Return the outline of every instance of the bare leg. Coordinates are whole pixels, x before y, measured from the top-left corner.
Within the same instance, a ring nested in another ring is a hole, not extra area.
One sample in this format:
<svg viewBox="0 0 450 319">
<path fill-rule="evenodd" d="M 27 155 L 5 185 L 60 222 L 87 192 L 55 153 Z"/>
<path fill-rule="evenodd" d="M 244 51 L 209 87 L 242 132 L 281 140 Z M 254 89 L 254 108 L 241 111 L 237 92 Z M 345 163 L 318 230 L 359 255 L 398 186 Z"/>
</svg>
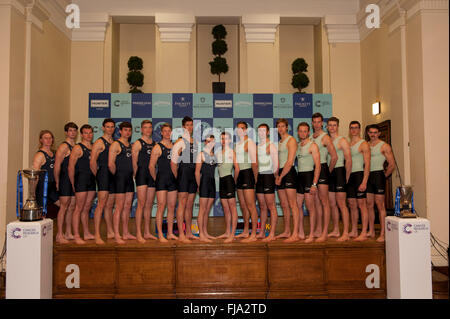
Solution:
<svg viewBox="0 0 450 319">
<path fill-rule="evenodd" d="M 208 198 L 206 210 L 204 216 L 204 231 L 208 239 L 215 239 L 215 237 L 210 235 L 208 232 L 208 220 L 211 209 L 215 199 L 213 198 Z"/>
<path fill-rule="evenodd" d="M 343 231 L 342 236 L 337 240 L 340 241 L 347 241 L 349 238 L 349 211 L 346 204 L 346 193 L 344 192 L 337 192 L 336 194 L 336 198 L 337 204 L 340 210 L 342 215 L 343 227 Z"/>
<path fill-rule="evenodd" d="M 66 212 L 65 223 L 66 221 L 66 231 L 64 237 L 68 240 L 72 240 L 75 238 L 74 237 L 72 233 L 72 221 L 73 213 L 75 209 L 76 205 L 76 200 L 75 196 L 71 196 L 70 199 L 70 203 L 68 208 Z"/>
<path fill-rule="evenodd" d="M 272 241 L 276 239 L 275 234 L 278 216 L 275 203 L 275 194 L 265 194 L 264 196 L 267 207 L 270 212 L 270 230 L 269 235 L 265 238 L 263 240 L 264 242 L 268 242 Z M 261 228 L 265 233 L 265 225 L 262 224 Z"/>
<path fill-rule="evenodd" d="M 355 237 L 355 241 L 363 241 L 368 239 L 367 235 L 368 221 L 368 213 L 367 209 L 366 198 L 361 198 L 363 199 L 357 199 L 358 206 L 361 212 L 362 228 L 362 230 L 360 234 L 356 239 Z"/>
<path fill-rule="evenodd" d="M 304 193 L 305 199 L 305 201 L 307 209 L 309 213 L 310 228 L 310 232 L 308 237 L 305 241 L 305 243 L 309 243 L 314 242 L 314 231 L 316 219 L 316 215 L 315 202 L 314 196 L 308 193 Z"/>
<path fill-rule="evenodd" d="M 104 208 L 105 208 L 109 193 L 106 191 L 99 191 L 97 195 L 97 206 L 94 212 L 94 231 L 95 243 L 100 245 L 105 244 L 101 237 L 100 230 L 101 220 Z"/>
<path fill-rule="evenodd" d="M 88 192 L 78 192 L 75 194 L 76 200 L 76 204 L 74 212 L 73 211 L 72 222 L 74 238 L 76 244 L 85 244 L 85 241 L 81 239 L 81 237 L 79 231 L 79 227 L 81 215 L 83 209 L 86 201 L 87 195 Z"/>
<path fill-rule="evenodd" d="M 314 231 L 314 237 L 319 237 L 322 235 L 323 229 L 322 225 L 323 215 L 322 205 L 320 201 L 319 194 L 318 190 L 314 196 L 315 205 L 316 217 L 316 227 Z"/>
<path fill-rule="evenodd" d="M 184 219 L 185 217 L 186 229 L 186 237 L 189 239 L 198 239 L 198 237 L 193 234 L 192 231 L 192 226 L 193 206 L 195 201 L 196 193 L 188 194 L 188 198 L 186 203 L 185 214 Z"/>
<path fill-rule="evenodd" d="M 292 242 L 297 241 L 300 239 L 298 234 L 299 226 L 299 211 L 297 203 L 297 193 L 296 189 L 285 189 L 288 200 L 289 206 L 292 212 L 293 218 L 293 230 L 292 234 L 289 238 L 284 241 L 286 242 Z"/>
<path fill-rule="evenodd" d="M 173 223 L 174 219 L 175 209 L 177 198 L 177 192 L 176 190 L 167 193 L 167 222 L 168 228 L 167 239 L 172 239 L 176 240 L 179 238 L 173 234 Z M 178 224 L 179 231 L 182 231 L 182 224 Z"/>
<path fill-rule="evenodd" d="M 371 238 L 375 237 L 374 222 L 375 224 L 375 208 L 374 210 L 375 202 L 375 195 L 371 193 L 367 193 L 366 203 L 367 205 L 368 214 L 369 226 L 368 237 L 372 237 Z"/>
<path fill-rule="evenodd" d="M 333 223 L 333 231 L 327 235 L 329 236 L 327 237 L 338 237 L 340 236 L 339 223 L 339 209 L 337 203 L 336 197 L 336 193 L 330 191 L 329 194 L 329 200 L 331 215 Z"/>
<path fill-rule="evenodd" d="M 167 199 L 167 192 L 168 191 L 164 190 L 162 191 L 158 191 L 156 192 L 157 202 L 156 223 L 158 238 L 160 242 L 168 242 L 166 238 L 164 238 L 162 227 L 163 217 L 166 205 Z"/>
<path fill-rule="evenodd" d="M 351 223 L 352 227 L 351 228 L 351 232 L 349 233 L 349 237 L 352 238 L 357 237 L 358 235 L 358 218 L 359 216 L 358 207 L 357 203 L 356 198 L 347 198 L 351 214 Z"/>
<path fill-rule="evenodd" d="M 120 223 L 122 212 L 124 209 L 125 197 L 125 193 L 116 193 L 115 196 L 115 209 L 113 217 L 113 223 L 115 238 L 116 243 L 119 244 L 125 244 L 125 242 L 120 235 Z"/>
<path fill-rule="evenodd" d="M 89 226 L 89 214 L 91 210 L 93 200 L 96 196 L 96 192 L 94 191 L 91 191 L 87 192 L 87 195 L 84 207 L 81 213 L 81 220 L 83 228 L 83 234 L 84 240 L 90 240 L 95 239 L 94 235 L 90 233 Z"/>
<path fill-rule="evenodd" d="M 257 193 L 256 195 L 258 200 L 260 211 L 260 231 L 258 235 L 257 234 L 257 239 L 263 239 L 265 236 L 265 226 L 267 221 L 268 209 L 265 199 L 265 195 L 262 193 Z"/>
<path fill-rule="evenodd" d="M 107 238 L 112 240 L 115 236 L 114 232 L 113 219 L 113 209 L 115 201 L 115 194 L 113 193 L 109 193 L 108 197 L 104 211 L 104 218 L 106 223 L 107 231 Z"/>
<path fill-rule="evenodd" d="M 156 239 L 158 238 L 151 234 L 150 229 L 151 216 L 152 212 L 155 195 L 155 190 L 157 190 L 153 187 L 148 187 L 147 190 L 147 199 L 144 208 L 144 239 L 149 239 L 158 240 Z"/>
<path fill-rule="evenodd" d="M 148 188 L 147 185 L 136 186 L 136 189 L 137 197 L 138 201 L 135 215 L 136 231 L 136 237 L 138 242 L 141 243 L 145 243 L 145 239 L 143 238 L 141 229 L 143 213 L 144 213 L 144 209 L 146 206 L 147 196 L 147 192 Z"/>
<path fill-rule="evenodd" d="M 123 235 L 123 239 L 128 240 L 134 240 L 137 238 L 129 232 L 129 221 L 133 200 L 134 192 L 126 192 L 125 197 L 124 208 L 122 212 L 122 219 Z"/>
<path fill-rule="evenodd" d="M 60 198 L 59 196 L 60 204 L 60 205 L 57 217 L 57 229 L 56 242 L 61 244 L 65 244 L 70 242 L 68 240 L 64 238 L 63 231 L 63 227 L 65 214 L 70 202 L 71 197 L 67 196 L 61 196 Z"/>
<path fill-rule="evenodd" d="M 385 195 L 375 195 L 375 200 L 378 210 L 379 214 L 380 226 L 380 235 L 377 239 L 377 242 L 384 242 L 385 240 L 385 220 L 386 216 L 385 199 Z"/>
<path fill-rule="evenodd" d="M 185 218 L 185 212 L 186 204 L 188 197 L 188 192 L 178 192 L 178 207 L 176 212 L 176 216 L 179 233 L 179 241 L 188 243 L 191 241 L 186 238 L 186 237 L 184 232 L 182 228 Z M 187 228 L 186 230 L 186 235 L 187 233 Z"/>
<path fill-rule="evenodd" d="M 257 240 L 256 235 L 257 237 L 257 226 L 258 216 L 256 208 L 255 194 L 255 190 L 253 189 L 247 189 L 243 190 L 245 202 L 248 210 L 250 214 L 252 225 L 252 230 L 250 236 L 242 241 L 243 242 L 252 242 Z"/>
<path fill-rule="evenodd" d="M 235 237 L 235 234 L 237 226 L 238 214 L 237 215 L 236 199 L 234 198 L 230 198 L 232 199 L 227 199 L 228 204 L 231 214 L 231 229 L 230 236 L 223 242 L 228 243 L 229 243 L 233 241 Z"/>
<path fill-rule="evenodd" d="M 297 193 L 297 203 L 299 211 L 299 231 L 298 229 L 299 237 L 301 240 L 305 239 L 304 224 L 304 217 L 303 204 L 305 195 L 300 193 Z"/>
<path fill-rule="evenodd" d="M 224 213 L 226 228 L 225 233 L 217 237 L 218 239 L 227 238 L 230 236 L 231 230 L 231 213 L 229 205 L 227 199 L 221 199 L 221 202 Z"/>
<path fill-rule="evenodd" d="M 283 212 L 284 218 L 284 232 L 276 236 L 277 240 L 279 238 L 286 238 L 290 237 L 291 233 L 290 228 L 290 209 L 285 189 L 279 189 L 278 191 L 278 195 L 281 207 Z"/>
<path fill-rule="evenodd" d="M 200 241 L 205 242 L 213 242 L 208 238 L 207 233 L 205 227 L 206 227 L 205 220 L 205 215 L 207 214 L 208 198 L 202 197 L 200 197 L 200 201 L 199 204 L 200 204 L 198 216 L 198 224 L 200 237 Z"/>
<path fill-rule="evenodd" d="M 244 195 L 244 190 L 238 188 L 237 193 L 241 211 L 243 216 L 244 222 L 244 229 L 242 233 L 235 237 L 240 238 L 247 238 L 249 235 L 249 223 L 250 213 L 247 207 Z"/>
</svg>

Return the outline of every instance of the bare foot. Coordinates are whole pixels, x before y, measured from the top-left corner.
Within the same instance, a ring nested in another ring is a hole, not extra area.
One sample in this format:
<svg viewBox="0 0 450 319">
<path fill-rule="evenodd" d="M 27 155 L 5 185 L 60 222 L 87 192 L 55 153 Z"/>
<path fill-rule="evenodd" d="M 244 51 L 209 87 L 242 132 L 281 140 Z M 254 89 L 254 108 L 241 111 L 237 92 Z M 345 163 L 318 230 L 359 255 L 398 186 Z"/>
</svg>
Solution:
<svg viewBox="0 0 450 319">
<path fill-rule="evenodd" d="M 361 233 L 358 237 L 353 240 L 356 241 L 364 241 L 368 239 L 367 234 L 365 233 Z"/>
<path fill-rule="evenodd" d="M 190 234 L 185 236 L 189 239 L 199 240 L 199 237 L 196 236 L 192 234 Z"/>
<path fill-rule="evenodd" d="M 299 239 L 298 235 L 293 235 L 283 241 L 285 242 L 286 243 L 287 243 L 299 241 Z"/>
<path fill-rule="evenodd" d="M 178 237 L 173 234 L 171 234 L 167 236 L 167 240 L 168 239 L 178 240 Z"/>
<path fill-rule="evenodd" d="M 209 243 L 213 241 L 211 240 L 205 236 L 200 236 L 199 240 L 202 242 L 206 242 Z"/>
<path fill-rule="evenodd" d="M 313 232 L 315 233 L 313 234 L 315 238 L 318 238 L 322 236 L 322 233 L 318 231 L 315 231 L 317 232 Z"/>
<path fill-rule="evenodd" d="M 135 240 L 136 238 L 136 237 L 129 233 L 125 234 L 123 234 L 123 239 L 126 240 Z"/>
<path fill-rule="evenodd" d="M 336 238 L 340 236 L 340 234 L 339 230 L 335 230 L 337 231 L 334 231 L 328 234 L 328 236 L 329 238 L 336 237 Z"/>
<path fill-rule="evenodd" d="M 314 242 L 314 237 L 313 236 L 309 236 L 305 241 L 305 243 L 310 243 Z"/>
<path fill-rule="evenodd" d="M 115 238 L 115 236 L 114 232 L 111 232 L 107 234 L 107 239 L 111 239 Z"/>
<path fill-rule="evenodd" d="M 339 238 L 337 240 L 338 242 L 342 242 L 347 241 L 349 240 L 349 236 L 348 234 L 344 234 Z"/>
<path fill-rule="evenodd" d="M 290 232 L 284 232 L 276 236 L 276 239 L 283 238 L 289 238 L 291 236 Z"/>
<path fill-rule="evenodd" d="M 74 239 L 75 243 L 79 245 L 86 244 L 86 242 L 79 237 L 75 237 L 74 235 Z"/>
<path fill-rule="evenodd" d="M 261 239 L 265 238 L 265 232 L 261 232 L 263 231 L 259 232 L 258 236 L 257 234 L 257 239 Z"/>
<path fill-rule="evenodd" d="M 357 232 L 352 231 L 352 232 L 349 233 L 349 238 L 354 238 L 358 236 Z"/>
<path fill-rule="evenodd" d="M 85 241 L 90 240 L 96 239 L 95 238 L 95 236 L 89 233 L 85 233 L 87 234 L 84 234 L 84 239 Z"/>
<path fill-rule="evenodd" d="M 248 232 L 244 232 L 236 236 L 236 238 L 248 238 L 249 236 L 249 232 L 247 231 Z"/>
<path fill-rule="evenodd" d="M 327 238 L 327 235 L 325 234 L 316 239 L 316 242 L 325 242 Z"/>
<path fill-rule="evenodd" d="M 234 241 L 235 237 L 233 236 L 231 236 L 227 238 L 224 242 L 225 243 L 230 243 Z"/>
<path fill-rule="evenodd" d="M 146 242 L 146 241 L 142 236 L 138 236 L 137 238 L 137 242 L 141 243 L 142 244 Z"/>
<path fill-rule="evenodd" d="M 256 235 L 253 235 L 249 236 L 249 237 L 242 240 L 241 242 L 246 243 L 253 242 L 257 241 Z"/>
<path fill-rule="evenodd" d="M 299 232 L 299 235 L 298 235 L 301 240 L 304 240 L 305 239 L 305 235 L 304 232 Z"/>
<path fill-rule="evenodd" d="M 159 237 L 159 241 L 162 243 L 166 243 L 169 241 L 167 239 L 163 237 Z"/>
<path fill-rule="evenodd" d="M 375 238 L 375 231 L 370 231 L 372 232 L 368 232 L 367 237 L 371 238 Z"/>
<path fill-rule="evenodd" d="M 74 236 L 71 234 L 65 234 L 64 236 L 66 240 L 74 240 Z"/>
<path fill-rule="evenodd" d="M 116 236 L 115 238 L 115 242 L 118 244 L 122 245 L 126 243 L 120 236 Z"/>
<path fill-rule="evenodd" d="M 63 237 L 65 236 L 63 236 L 59 235 L 61 236 L 56 236 L 56 242 L 60 244 L 68 244 L 69 242 L 68 240 Z"/>
<path fill-rule="evenodd" d="M 220 239 L 231 237 L 230 236 L 230 234 L 229 233 L 225 233 L 221 235 L 215 238 Z"/>
<path fill-rule="evenodd" d="M 385 239 L 384 235 L 380 236 L 379 236 L 376 241 L 379 242 L 384 242 L 385 240 Z"/>
<path fill-rule="evenodd" d="M 191 243 L 191 240 L 187 239 L 187 237 L 183 236 L 182 238 L 180 235 L 179 240 L 180 242 L 185 243 Z"/>
<path fill-rule="evenodd" d="M 144 239 L 148 239 L 157 240 L 158 238 L 153 235 L 149 233 L 148 234 L 144 234 Z"/>
<path fill-rule="evenodd" d="M 102 237 L 95 237 L 95 243 L 98 245 L 103 245 L 106 243 L 100 238 Z"/>
<path fill-rule="evenodd" d="M 268 236 L 261 241 L 266 242 L 270 242 L 274 240 L 276 240 L 276 239 L 275 235 L 271 234 L 268 235 L 270 236 Z"/>
<path fill-rule="evenodd" d="M 217 239 L 217 238 L 207 233 L 206 236 L 208 239 Z"/>
</svg>

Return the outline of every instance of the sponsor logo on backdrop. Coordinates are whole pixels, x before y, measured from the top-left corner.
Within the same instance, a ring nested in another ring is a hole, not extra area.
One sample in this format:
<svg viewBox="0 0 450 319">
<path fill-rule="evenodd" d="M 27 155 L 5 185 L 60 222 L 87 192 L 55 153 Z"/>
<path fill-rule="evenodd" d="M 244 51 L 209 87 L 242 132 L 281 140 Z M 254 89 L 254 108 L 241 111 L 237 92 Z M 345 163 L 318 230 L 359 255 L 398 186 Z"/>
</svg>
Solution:
<svg viewBox="0 0 450 319">
<path fill-rule="evenodd" d="M 170 102 L 166 101 L 155 101 L 154 103 L 153 101 L 153 106 L 172 106 Z"/>
<path fill-rule="evenodd" d="M 109 100 L 93 100 L 95 99 L 91 100 L 91 108 L 108 108 L 109 106 Z"/>
<path fill-rule="evenodd" d="M 232 108 L 233 102 L 232 100 L 215 100 L 215 102 L 214 106 L 217 108 Z"/>
<path fill-rule="evenodd" d="M 309 101 L 304 97 L 299 97 L 301 98 L 297 101 L 295 101 L 295 106 L 302 107 L 308 107 L 309 105 Z"/>
<path fill-rule="evenodd" d="M 247 106 L 251 107 L 252 105 L 252 103 L 248 101 L 238 101 L 234 104 L 237 106 Z"/>
<path fill-rule="evenodd" d="M 331 103 L 329 101 L 323 100 L 319 100 L 315 101 L 315 107 L 326 107 L 330 105 Z"/>
</svg>

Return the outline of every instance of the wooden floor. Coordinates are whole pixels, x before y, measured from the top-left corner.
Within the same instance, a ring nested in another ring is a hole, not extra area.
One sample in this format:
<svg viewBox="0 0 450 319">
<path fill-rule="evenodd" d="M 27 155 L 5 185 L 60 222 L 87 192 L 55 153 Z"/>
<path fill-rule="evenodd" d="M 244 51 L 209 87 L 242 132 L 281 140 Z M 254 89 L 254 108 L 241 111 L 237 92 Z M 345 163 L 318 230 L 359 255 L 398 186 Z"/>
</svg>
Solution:
<svg viewBox="0 0 450 319">
<path fill-rule="evenodd" d="M 61 298 L 386 298 L 385 243 L 378 243 L 373 239 L 363 242 L 341 242 L 331 239 L 324 243 L 284 243 L 282 239 L 269 243 L 259 241 L 252 243 L 243 243 L 238 240 L 230 244 L 226 244 L 221 240 L 216 240 L 212 243 L 200 243 L 184 244 L 172 240 L 165 244 L 152 240 L 140 245 L 136 240 L 129 241 L 124 245 L 116 245 L 112 239 L 100 246 L 91 241 L 84 245 L 68 244 L 64 245 L 54 244 L 54 298 Z M 365 270 L 368 265 L 377 265 L 379 269 L 380 287 L 370 288 L 366 287 L 366 278 L 371 274 Z M 209 233 L 215 236 L 225 232 L 224 218 L 214 217 L 209 220 Z M 79 268 L 80 288 L 69 288 L 73 282 L 73 265 Z M 281 233 L 284 226 L 281 217 L 276 233 Z M 130 220 L 130 230 L 134 233 L 134 220 Z M 308 218 L 305 219 L 305 227 L 308 234 Z"/>
</svg>

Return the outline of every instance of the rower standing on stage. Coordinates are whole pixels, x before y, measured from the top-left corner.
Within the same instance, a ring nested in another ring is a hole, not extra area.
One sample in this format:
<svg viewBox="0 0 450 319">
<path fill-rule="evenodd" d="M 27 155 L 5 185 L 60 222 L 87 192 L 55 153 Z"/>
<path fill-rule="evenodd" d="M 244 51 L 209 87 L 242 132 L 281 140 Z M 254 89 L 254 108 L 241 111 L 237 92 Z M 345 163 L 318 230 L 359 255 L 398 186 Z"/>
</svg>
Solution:
<svg viewBox="0 0 450 319">
<path fill-rule="evenodd" d="M 323 130 L 323 117 L 319 112 L 312 115 L 312 125 L 314 129 L 314 132 L 311 139 L 314 141 L 319 148 L 321 168 L 321 174 L 318 181 L 318 192 L 315 196 L 315 206 L 317 214 L 316 236 L 318 237 L 317 242 L 322 242 L 328 239 L 328 229 L 330 218 L 329 189 L 329 179 L 330 173 L 334 168 L 337 160 L 337 156 L 335 148 L 330 138 Z M 328 153 L 330 156 L 330 165 L 327 164 L 327 159 Z"/>
<path fill-rule="evenodd" d="M 182 119 L 183 136 L 176 141 L 173 148 L 173 157 L 171 163 L 171 168 L 174 175 L 177 180 L 178 199 L 177 218 L 177 223 L 179 227 L 179 240 L 187 243 L 191 241 L 188 239 L 197 239 L 197 237 L 192 234 L 191 224 L 192 218 L 193 207 L 198 187 L 195 176 L 195 169 L 196 165 L 195 160 L 197 158 L 198 146 L 193 137 L 193 119 L 187 116 Z M 184 221 L 186 235 L 184 233 L 182 227 Z"/>
<path fill-rule="evenodd" d="M 349 213 L 346 202 L 346 188 L 350 175 L 352 167 L 352 159 L 350 145 L 347 139 L 338 135 L 339 119 L 335 117 L 330 117 L 327 122 L 327 129 L 337 153 L 338 159 L 334 168 L 330 175 L 329 192 L 329 197 L 332 219 L 333 219 L 334 229 L 329 235 L 329 237 L 338 237 L 340 232 L 339 229 L 339 210 L 341 211 L 343 224 L 343 234 L 337 241 L 347 241 L 349 238 Z M 328 155 L 328 161 L 331 160 L 330 155 Z"/>
<path fill-rule="evenodd" d="M 59 198 L 57 190 L 54 176 L 54 172 L 55 154 L 52 148 L 54 143 L 54 136 L 52 132 L 48 130 L 42 130 L 39 135 L 39 150 L 35 155 L 33 159 L 33 163 L 32 168 L 36 170 L 43 169 L 41 170 L 46 170 L 48 178 L 47 191 L 47 205 L 51 203 L 56 204 L 54 205 L 59 206 Z M 44 173 L 40 175 L 36 189 L 36 196 L 37 202 L 41 205 L 43 205 L 44 186 Z M 47 217 L 53 218 L 57 216 L 48 216 Z"/>
<path fill-rule="evenodd" d="M 151 152 L 156 144 L 152 138 L 153 129 L 151 120 L 143 120 L 141 123 L 141 131 L 142 137 L 135 142 L 132 147 L 133 173 L 135 178 L 137 193 L 137 198 L 138 202 L 135 216 L 136 226 L 136 233 L 137 241 L 141 243 L 145 243 L 145 239 L 158 239 L 150 233 L 150 225 L 151 215 L 156 189 L 155 180 L 151 177 L 149 167 Z M 143 214 L 144 216 L 144 237 L 142 234 L 141 224 Z"/>
<path fill-rule="evenodd" d="M 100 231 L 101 218 L 104 210 L 104 217 L 107 228 L 107 238 L 110 239 L 114 238 L 113 218 L 114 194 L 115 192 L 114 177 L 108 168 L 108 164 L 109 150 L 110 146 L 113 142 L 113 136 L 115 129 L 115 121 L 109 118 L 104 120 L 102 124 L 103 136 L 96 140 L 92 148 L 90 163 L 91 170 L 96 177 L 97 187 L 97 206 L 94 212 L 94 218 L 95 240 L 96 244 L 104 244 L 104 242 L 101 238 Z"/>
<path fill-rule="evenodd" d="M 256 235 L 257 230 L 258 214 L 256 209 L 255 196 L 255 183 L 257 180 L 258 169 L 256 145 L 248 136 L 248 124 L 242 121 L 237 123 L 237 135 L 239 139 L 235 146 L 236 157 L 240 169 L 237 181 L 237 190 L 240 206 L 244 219 L 244 232 L 237 237 L 245 237 L 244 242 L 251 242 L 257 240 Z M 249 218 L 251 218 L 252 224 L 252 231 L 249 237 Z"/>
<path fill-rule="evenodd" d="M 370 161 L 371 155 L 370 148 L 367 142 L 360 137 L 360 123 L 357 121 L 352 121 L 349 126 L 349 130 L 352 161 L 352 169 L 347 186 L 347 197 L 351 213 L 352 229 L 348 236 L 351 238 L 356 236 L 355 241 L 362 241 L 367 239 L 368 215 L 366 196 L 366 191 L 370 169 Z M 361 211 L 362 229 L 359 237 L 358 234 L 358 207 Z"/>
<path fill-rule="evenodd" d="M 95 238 L 89 231 L 88 218 L 89 220 L 89 214 L 96 191 L 95 177 L 90 168 L 90 159 L 92 146 L 91 142 L 93 137 L 93 130 L 91 126 L 86 124 L 80 128 L 81 138 L 81 142 L 74 146 L 70 155 L 69 160 L 68 168 L 70 180 L 75 193 L 76 201 L 76 205 L 73 213 L 72 222 L 74 238 L 76 244 L 85 244 L 85 240 L 90 240 Z M 80 218 L 83 228 L 84 240 L 80 238 L 79 228 Z"/>
<path fill-rule="evenodd" d="M 298 125 L 297 130 L 300 141 L 298 145 L 297 155 L 298 163 L 297 196 L 297 200 L 300 213 L 299 230 L 299 234 L 304 234 L 303 217 L 303 201 L 305 200 L 307 209 L 309 214 L 310 232 L 308 237 L 305 241 L 306 244 L 314 241 L 314 230 L 316 219 L 316 211 L 314 198 L 317 192 L 317 184 L 319 179 L 321 167 L 320 162 L 320 155 L 318 146 L 309 138 L 310 130 L 309 124 L 302 122 Z"/>
<path fill-rule="evenodd" d="M 261 223 L 260 232 L 257 238 L 265 238 L 265 232 L 266 224 L 268 217 L 268 209 L 270 212 L 270 234 L 262 241 L 270 241 L 275 240 L 275 234 L 277 219 L 278 217 L 275 202 L 275 180 L 278 175 L 278 151 L 275 145 L 269 139 L 270 132 L 268 124 L 262 124 L 258 126 L 258 135 L 259 141 L 257 149 L 258 165 L 258 169 L 259 171 L 256 186 L 256 194 L 258 199 L 260 210 L 260 217 Z"/>
<path fill-rule="evenodd" d="M 216 155 L 218 163 L 219 181 L 219 194 L 224 213 L 226 226 L 226 233 L 216 238 L 226 238 L 224 242 L 229 243 L 234 240 L 237 224 L 238 215 L 236 205 L 236 188 L 237 178 L 239 174 L 239 166 L 237 162 L 235 152 L 230 146 L 232 138 L 231 134 L 227 132 L 221 132 L 221 143 L 222 147 L 218 151 Z M 234 168 L 234 178 L 233 175 L 233 166 Z"/>
<path fill-rule="evenodd" d="M 113 219 L 113 224 L 115 237 L 115 241 L 119 244 L 124 244 L 127 239 L 136 239 L 136 237 L 130 234 L 128 227 L 129 217 L 131 210 L 134 193 L 133 168 L 131 146 L 129 140 L 132 134 L 132 126 L 130 122 L 122 122 L 119 126 L 120 138 L 112 143 L 109 149 L 108 164 L 108 168 L 114 176 L 115 188 L 115 209 Z M 120 219 L 122 219 L 122 231 L 123 235 L 121 238 L 119 230 Z"/>
<path fill-rule="evenodd" d="M 197 155 L 195 174 L 197 184 L 199 185 L 199 194 L 200 198 L 199 203 L 198 224 L 200 241 L 207 242 L 211 242 L 211 240 L 216 238 L 210 235 L 209 236 L 207 229 L 209 213 L 216 197 L 215 174 L 215 169 L 217 165 L 217 159 L 214 153 L 215 140 L 213 135 L 211 135 L 205 139 L 205 146 L 202 152 Z"/>
<path fill-rule="evenodd" d="M 162 141 L 156 144 L 152 151 L 149 168 L 151 176 L 155 180 L 156 188 L 157 204 L 156 223 L 158 235 L 160 242 L 167 242 L 168 239 L 178 239 L 173 233 L 173 228 L 174 212 L 177 199 L 177 183 L 174 175 L 171 169 L 171 161 L 173 144 L 171 140 L 172 126 L 168 123 L 166 123 L 161 126 L 161 131 Z M 165 240 L 162 230 L 163 217 L 166 206 L 167 206 L 167 238 Z M 158 171 L 156 173 L 156 166 L 158 167 Z"/>
<path fill-rule="evenodd" d="M 72 226 L 72 215 L 75 208 L 75 196 L 69 177 L 68 170 L 69 156 L 75 144 L 78 132 L 78 127 L 74 122 L 69 122 L 64 127 L 66 138 L 65 140 L 58 148 L 55 155 L 54 174 L 56 186 L 59 196 L 60 206 L 57 219 L 57 229 L 56 242 L 63 244 L 68 243 L 68 240 L 73 238 L 71 226 Z M 66 223 L 66 232 L 64 236 L 63 229 L 64 220 Z"/>
<path fill-rule="evenodd" d="M 374 202 L 376 205 L 378 210 L 381 229 L 379 238 L 376 240 L 379 242 L 384 242 L 385 234 L 384 220 L 386 216 L 385 199 L 385 194 L 386 180 L 391 174 L 395 168 L 395 162 L 392 151 L 391 146 L 379 139 L 380 133 L 380 129 L 378 125 L 374 124 L 368 127 L 368 133 L 370 140 L 369 144 L 371 152 L 370 171 L 367 187 L 367 201 L 369 220 L 369 230 L 368 237 L 375 237 L 374 224 L 375 217 L 374 206 Z M 384 162 L 386 161 L 389 163 L 385 171 L 384 167 Z"/>
<path fill-rule="evenodd" d="M 276 182 L 280 204 L 283 209 L 285 229 L 283 233 L 277 236 L 277 238 L 284 238 L 288 237 L 285 242 L 292 242 L 304 238 L 304 234 L 298 233 L 299 225 L 299 210 L 297 204 L 297 174 L 294 167 L 294 163 L 297 151 L 297 144 L 295 138 L 288 134 L 289 123 L 286 119 L 281 118 L 277 120 L 276 125 L 280 139 L 278 145 L 279 173 Z M 292 213 L 294 226 L 292 236 L 290 229 L 290 216 L 292 211 Z"/>
</svg>

